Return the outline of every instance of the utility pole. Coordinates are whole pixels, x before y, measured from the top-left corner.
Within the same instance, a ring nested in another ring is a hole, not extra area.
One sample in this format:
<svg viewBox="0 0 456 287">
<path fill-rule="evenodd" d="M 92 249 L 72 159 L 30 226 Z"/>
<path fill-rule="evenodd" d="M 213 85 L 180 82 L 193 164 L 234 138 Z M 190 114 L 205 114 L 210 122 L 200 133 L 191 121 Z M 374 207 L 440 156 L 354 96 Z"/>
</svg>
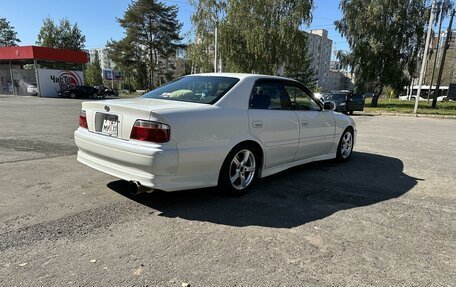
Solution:
<svg viewBox="0 0 456 287">
<path fill-rule="evenodd" d="M 425 73 L 426 59 L 427 58 L 431 35 L 433 22 L 435 13 L 435 10 L 436 0 L 433 0 L 431 10 L 430 17 L 428 25 L 428 29 L 426 39 L 425 45 L 425 49 L 423 55 L 419 80 L 417 94 L 415 100 L 414 113 L 417 114 L 418 105 L 421 92 L 422 85 L 424 73 Z"/>
<path fill-rule="evenodd" d="M 447 51 L 449 47 L 449 41 L 452 35 L 452 27 L 453 19 L 455 15 L 456 11 L 454 8 L 453 10 L 449 25 L 447 29 L 446 37 L 445 42 L 443 49 L 442 59 L 440 64 L 438 77 L 436 87 L 437 95 L 435 92 L 434 95 L 432 105 L 432 109 L 436 108 L 437 101 L 437 97 L 440 96 L 440 86 L 444 67 L 446 55 Z"/>
<path fill-rule="evenodd" d="M 215 38 L 214 59 L 214 72 L 217 73 L 218 71 L 218 21 L 216 18 L 212 17 L 215 23 L 215 30 L 214 35 L 215 33 Z"/>
<path fill-rule="evenodd" d="M 429 100 L 433 84 L 437 60 L 438 60 L 440 39 L 441 33 L 442 24 L 443 20 L 443 3 L 440 3 L 440 17 L 438 34 L 436 46 L 435 56 L 435 60 L 433 66 L 431 79 L 430 84 L 430 90 L 428 94 L 427 100 L 429 103 Z M 434 92 L 435 94 L 435 89 Z"/>
</svg>

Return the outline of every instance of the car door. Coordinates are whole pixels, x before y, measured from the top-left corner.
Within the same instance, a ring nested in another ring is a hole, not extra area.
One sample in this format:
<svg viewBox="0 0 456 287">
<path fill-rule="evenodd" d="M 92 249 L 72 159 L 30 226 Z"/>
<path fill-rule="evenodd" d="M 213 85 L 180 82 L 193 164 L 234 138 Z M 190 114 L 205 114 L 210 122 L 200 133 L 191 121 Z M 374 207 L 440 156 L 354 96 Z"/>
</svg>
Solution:
<svg viewBox="0 0 456 287">
<path fill-rule="evenodd" d="M 298 149 L 295 158 L 297 160 L 303 159 L 326 154 L 330 151 L 334 143 L 335 129 L 335 120 L 332 111 L 326 111 L 321 108 L 304 87 L 293 82 L 283 84 L 290 98 L 293 109 L 298 117 L 300 130 Z"/>
<path fill-rule="evenodd" d="M 350 97 L 348 103 L 348 110 L 351 111 L 363 111 L 365 99 L 364 99 L 363 95 L 354 95 Z"/>
<path fill-rule="evenodd" d="M 269 80 L 258 80 L 255 84 L 250 98 L 248 115 L 250 132 L 255 137 L 263 144 L 265 150 L 264 161 L 265 166 L 269 167 L 292 161 L 296 153 L 299 142 L 299 121 L 297 115 L 291 108 L 291 104 L 284 88 L 279 81 Z"/>
</svg>

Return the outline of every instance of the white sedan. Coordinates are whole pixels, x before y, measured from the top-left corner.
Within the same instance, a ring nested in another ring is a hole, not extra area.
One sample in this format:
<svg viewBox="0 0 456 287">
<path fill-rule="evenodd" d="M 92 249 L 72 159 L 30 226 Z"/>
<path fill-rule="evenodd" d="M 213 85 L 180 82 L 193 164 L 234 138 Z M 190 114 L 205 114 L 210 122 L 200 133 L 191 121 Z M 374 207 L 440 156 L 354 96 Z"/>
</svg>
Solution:
<svg viewBox="0 0 456 287">
<path fill-rule="evenodd" d="M 216 186 L 235 194 L 242 194 L 251 188 L 256 180 L 305 163 L 336 158 L 341 161 L 347 161 L 351 156 L 356 134 L 355 122 L 348 116 L 333 112 L 334 104 L 328 101 L 323 105 L 307 88 L 297 81 L 281 77 L 247 74 L 218 73 L 186 76 L 158 88 L 138 98 L 130 99 L 83 102 L 79 122 L 80 127 L 75 131 L 75 141 L 78 148 L 78 161 L 100 171 L 130 182 L 130 192 L 137 193 L 154 189 L 172 191 Z"/>
</svg>

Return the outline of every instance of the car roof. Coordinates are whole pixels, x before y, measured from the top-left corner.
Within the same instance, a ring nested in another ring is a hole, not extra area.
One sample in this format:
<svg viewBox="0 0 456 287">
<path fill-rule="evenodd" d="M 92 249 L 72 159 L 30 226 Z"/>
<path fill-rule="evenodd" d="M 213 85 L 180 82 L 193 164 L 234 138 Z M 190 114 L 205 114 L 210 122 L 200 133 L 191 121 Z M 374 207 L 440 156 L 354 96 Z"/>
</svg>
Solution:
<svg viewBox="0 0 456 287">
<path fill-rule="evenodd" d="M 240 80 L 248 78 L 253 79 L 263 79 L 265 78 L 270 79 L 287 80 L 296 81 L 292 79 L 284 77 L 269 75 L 258 74 L 240 73 L 200 73 L 202 74 L 197 74 L 187 75 L 188 77 L 199 76 L 213 76 L 238 78 Z"/>
</svg>

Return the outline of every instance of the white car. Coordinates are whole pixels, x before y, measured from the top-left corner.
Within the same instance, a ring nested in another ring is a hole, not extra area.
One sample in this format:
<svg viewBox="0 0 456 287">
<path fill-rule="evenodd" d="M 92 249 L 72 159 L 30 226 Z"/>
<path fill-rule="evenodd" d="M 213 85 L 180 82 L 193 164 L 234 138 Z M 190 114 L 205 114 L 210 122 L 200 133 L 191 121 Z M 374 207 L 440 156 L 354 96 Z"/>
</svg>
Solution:
<svg viewBox="0 0 456 287">
<path fill-rule="evenodd" d="M 37 84 L 29 84 L 27 87 L 27 93 L 29 93 L 29 94 L 34 96 L 38 95 L 38 89 L 36 85 Z"/>
<path fill-rule="evenodd" d="M 173 191 L 216 186 L 235 194 L 244 194 L 256 180 L 305 163 L 336 158 L 342 161 L 348 160 L 351 156 L 356 134 L 355 122 L 348 116 L 333 112 L 334 105 L 331 101 L 323 104 L 304 86 L 296 81 L 281 77 L 247 74 L 218 73 L 186 76 L 156 89 L 139 98 L 83 102 L 79 121 L 81 126 L 75 131 L 75 141 L 78 147 L 78 161 L 98 170 L 130 182 L 130 192 L 135 193 L 153 190 Z"/>
</svg>

